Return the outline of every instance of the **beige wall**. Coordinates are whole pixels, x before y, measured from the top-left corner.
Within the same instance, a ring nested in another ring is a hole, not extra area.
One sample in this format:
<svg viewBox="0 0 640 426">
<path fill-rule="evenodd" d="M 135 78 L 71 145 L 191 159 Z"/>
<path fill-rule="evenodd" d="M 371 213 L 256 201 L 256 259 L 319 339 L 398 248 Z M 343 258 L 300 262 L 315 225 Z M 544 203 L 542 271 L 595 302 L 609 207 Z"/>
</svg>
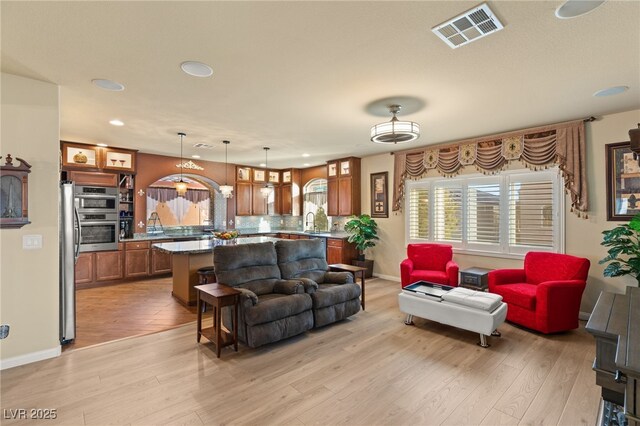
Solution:
<svg viewBox="0 0 640 426">
<path fill-rule="evenodd" d="M 0 322 L 11 326 L 10 336 L 0 342 L 0 359 L 4 367 L 19 360 L 27 362 L 56 355 L 59 351 L 58 284 L 58 199 L 59 163 L 59 125 L 58 86 L 51 84 L 6 74 L 1 74 L 1 134 L 0 153 L 3 157 L 7 154 L 25 159 L 32 166 L 29 178 L 29 218 L 32 223 L 19 229 L 0 229 Z M 42 249 L 26 250 L 22 248 L 23 235 L 42 235 L 43 245 Z"/>
<path fill-rule="evenodd" d="M 603 266 L 597 263 L 607 253 L 601 245 L 601 231 L 615 227 L 618 223 L 606 221 L 606 183 L 605 144 L 628 140 L 628 130 L 637 126 L 640 121 L 640 109 L 606 116 L 586 125 L 587 141 L 587 160 L 590 204 L 589 219 L 578 219 L 570 210 L 568 200 L 565 217 L 566 244 L 566 253 L 587 258 L 592 262 L 587 287 L 583 299 L 581 311 L 590 312 L 601 291 L 624 292 L 624 286 L 635 285 L 635 280 L 626 277 L 613 279 L 602 277 Z M 399 280 L 399 264 L 405 257 L 406 250 L 404 214 L 391 211 L 389 219 L 376 219 L 379 225 L 381 242 L 367 252 L 367 257 L 375 259 L 374 274 Z M 362 208 L 363 213 L 370 213 L 370 173 L 389 171 L 389 197 L 392 193 L 393 155 L 381 154 L 362 159 Z M 462 269 L 473 266 L 492 268 L 516 268 L 522 266 L 522 261 L 494 257 L 456 254 L 454 256 Z"/>
</svg>

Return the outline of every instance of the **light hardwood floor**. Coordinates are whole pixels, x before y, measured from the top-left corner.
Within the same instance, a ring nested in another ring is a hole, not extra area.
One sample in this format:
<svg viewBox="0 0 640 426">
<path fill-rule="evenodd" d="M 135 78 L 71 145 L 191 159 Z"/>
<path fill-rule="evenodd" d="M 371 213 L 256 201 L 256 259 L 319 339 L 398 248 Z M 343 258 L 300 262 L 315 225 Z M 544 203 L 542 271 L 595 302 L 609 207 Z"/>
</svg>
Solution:
<svg viewBox="0 0 640 426">
<path fill-rule="evenodd" d="M 62 348 L 66 351 L 129 337 L 143 335 L 165 330 L 194 321 L 196 317 L 196 307 L 184 307 L 171 295 L 172 285 L 172 277 L 165 277 L 76 290 L 76 340 Z"/>
<path fill-rule="evenodd" d="M 95 425 L 100 424 L 264 424 L 438 425 L 480 424 L 485 425 L 566 425 L 595 424 L 599 401 L 599 392 L 591 366 L 594 355 L 594 341 L 583 328 L 566 334 L 543 336 L 506 324 L 501 327 L 502 338 L 490 338 L 491 347 L 485 350 L 476 345 L 477 334 L 416 318 L 416 326 L 403 325 L 404 316 L 397 308 L 398 283 L 377 279 L 367 281 L 367 309 L 345 321 L 255 350 L 240 344 L 239 353 L 224 347 L 221 358 L 217 359 L 210 344 L 196 344 L 195 323 L 163 332 L 67 352 L 58 358 L 2 371 L 1 395 L 3 409 L 30 408 L 55 408 L 59 418 L 39 424 Z M 4 418 L 2 424 L 18 423 Z"/>
</svg>

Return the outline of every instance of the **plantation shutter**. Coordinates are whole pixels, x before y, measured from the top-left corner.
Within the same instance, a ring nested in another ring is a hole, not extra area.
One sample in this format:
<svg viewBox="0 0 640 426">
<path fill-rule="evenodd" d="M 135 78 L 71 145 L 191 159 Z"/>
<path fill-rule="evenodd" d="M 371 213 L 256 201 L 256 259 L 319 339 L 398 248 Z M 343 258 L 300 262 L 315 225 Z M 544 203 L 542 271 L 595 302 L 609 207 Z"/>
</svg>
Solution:
<svg viewBox="0 0 640 426">
<path fill-rule="evenodd" d="M 549 180 L 531 181 L 515 181 L 509 182 L 509 246 L 525 246 L 543 248 L 554 248 L 554 233 L 553 182 Z"/>
<path fill-rule="evenodd" d="M 429 192 L 428 188 L 411 188 L 409 192 L 409 206 L 408 210 L 409 214 L 409 222 L 408 226 L 409 230 L 409 236 L 411 240 L 424 239 L 429 239 Z"/>
<path fill-rule="evenodd" d="M 459 183 L 453 185 L 449 184 L 435 184 L 434 213 L 434 239 L 437 241 L 462 242 L 462 185 Z"/>
<path fill-rule="evenodd" d="M 467 241 L 471 244 L 477 243 L 482 244 L 499 244 L 500 240 L 500 187 L 499 180 L 495 182 L 478 184 L 470 183 L 467 190 Z"/>
</svg>

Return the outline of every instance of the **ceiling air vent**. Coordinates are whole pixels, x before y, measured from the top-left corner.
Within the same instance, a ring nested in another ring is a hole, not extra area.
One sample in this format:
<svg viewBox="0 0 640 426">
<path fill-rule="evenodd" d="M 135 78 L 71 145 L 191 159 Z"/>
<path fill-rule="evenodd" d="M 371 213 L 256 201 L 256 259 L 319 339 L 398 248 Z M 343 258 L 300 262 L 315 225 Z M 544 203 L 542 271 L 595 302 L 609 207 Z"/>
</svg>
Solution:
<svg viewBox="0 0 640 426">
<path fill-rule="evenodd" d="M 486 3 L 479 6 L 453 18 L 433 28 L 432 31 L 448 45 L 454 49 L 488 35 L 503 28 L 503 26 L 490 9 Z"/>
<path fill-rule="evenodd" d="M 194 148 L 209 149 L 214 149 L 214 146 L 203 143 L 197 143 L 193 145 Z"/>
</svg>

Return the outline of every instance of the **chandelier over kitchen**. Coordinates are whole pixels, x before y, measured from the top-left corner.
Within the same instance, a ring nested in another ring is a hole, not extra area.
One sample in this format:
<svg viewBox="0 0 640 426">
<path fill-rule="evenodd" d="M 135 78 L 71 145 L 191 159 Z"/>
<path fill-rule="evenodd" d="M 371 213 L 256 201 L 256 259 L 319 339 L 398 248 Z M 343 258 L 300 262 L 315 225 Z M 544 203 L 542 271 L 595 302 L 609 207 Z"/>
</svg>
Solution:
<svg viewBox="0 0 640 426">
<path fill-rule="evenodd" d="M 382 123 L 375 125 L 371 128 L 371 142 L 387 144 L 392 143 L 394 144 L 410 142 L 420 137 L 420 127 L 417 123 L 409 121 L 399 121 L 396 116 L 401 109 L 401 105 L 395 104 L 388 107 L 393 116 L 389 122 Z"/>
<path fill-rule="evenodd" d="M 178 135 L 180 136 L 180 166 L 179 164 L 180 170 L 180 180 L 175 183 L 175 188 L 178 195 L 184 196 L 187 191 L 187 183 L 183 181 L 183 138 L 187 135 L 184 133 L 179 131 Z"/>
<path fill-rule="evenodd" d="M 224 198 L 229 198 L 233 197 L 233 186 L 229 185 L 228 186 L 227 179 L 227 150 L 228 146 L 231 142 L 227 140 L 222 140 L 225 145 L 225 184 L 219 186 L 219 189 L 222 194 Z"/>
<path fill-rule="evenodd" d="M 264 187 L 260 188 L 260 191 L 264 198 L 268 198 L 272 191 L 272 189 L 271 185 L 267 182 Z M 265 169 L 267 169 L 268 165 L 267 156 L 268 150 L 271 148 L 267 147 L 262 147 L 265 151 Z M 266 173 L 267 177 L 268 175 L 268 170 Z"/>
</svg>

